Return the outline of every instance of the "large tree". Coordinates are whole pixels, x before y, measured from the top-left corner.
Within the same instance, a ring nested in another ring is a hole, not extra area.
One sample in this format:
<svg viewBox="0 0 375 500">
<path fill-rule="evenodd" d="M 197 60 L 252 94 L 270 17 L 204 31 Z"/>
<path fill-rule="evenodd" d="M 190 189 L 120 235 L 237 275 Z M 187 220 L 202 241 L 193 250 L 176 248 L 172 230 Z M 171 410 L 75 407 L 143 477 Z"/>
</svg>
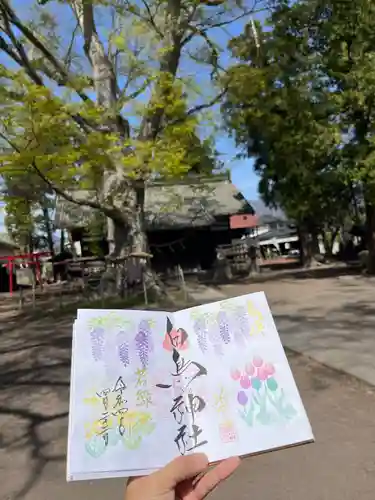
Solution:
<svg viewBox="0 0 375 500">
<path fill-rule="evenodd" d="M 304 256 L 309 255 L 314 251 L 317 230 L 341 224 L 349 210 L 353 183 L 359 182 L 353 170 L 349 168 L 349 150 L 352 145 L 351 129 L 347 125 L 347 109 L 343 101 L 343 90 L 332 66 L 341 64 L 341 45 L 338 41 L 336 12 L 332 2 L 316 0 L 291 2 L 283 1 L 277 2 L 268 21 L 266 30 L 249 25 L 243 34 L 231 41 L 231 47 L 240 62 L 232 68 L 230 88 L 224 107 L 224 111 L 228 126 L 233 132 L 238 144 L 244 146 L 246 154 L 253 155 L 256 159 L 255 167 L 261 178 L 260 187 L 266 202 L 280 204 L 299 225 Z"/>
<path fill-rule="evenodd" d="M 111 255 L 122 256 L 129 245 L 134 251 L 145 251 L 147 246 L 144 224 L 144 202 L 147 183 L 155 177 L 180 177 L 197 168 L 202 150 L 197 145 L 197 135 L 202 113 L 220 100 L 224 92 L 216 89 L 215 81 L 223 70 L 220 63 L 220 47 L 216 41 L 219 29 L 223 29 L 235 20 L 246 16 L 260 6 L 260 2 L 250 0 L 249 6 L 237 1 L 203 3 L 197 0 L 72 0 L 61 2 L 46 0 L 34 2 L 33 18 L 28 20 L 9 0 L 0 0 L 0 49 L 7 57 L 10 64 L 0 65 L 3 136 L 14 150 L 4 158 L 4 165 L 36 172 L 55 193 L 74 203 L 97 209 L 108 217 Z M 87 189 L 87 198 L 75 196 L 75 188 Z M 197 71 L 197 64 L 206 77 L 191 77 L 191 71 Z M 152 276 L 148 271 L 146 275 L 152 286 Z M 187 60 L 194 61 L 195 67 L 188 64 Z"/>
<path fill-rule="evenodd" d="M 367 245 L 370 255 L 368 262 L 370 274 L 375 274 L 375 107 L 375 34 L 373 28 L 375 21 L 375 3 L 367 0 L 358 0 L 354 3 L 347 0 L 333 0 L 327 1 L 315 0 L 308 3 L 309 15 L 308 22 L 312 35 L 309 42 L 310 51 L 319 57 L 331 98 L 337 110 L 337 120 L 340 125 L 342 136 L 341 150 L 343 172 L 348 182 L 362 192 L 366 213 Z"/>
</svg>

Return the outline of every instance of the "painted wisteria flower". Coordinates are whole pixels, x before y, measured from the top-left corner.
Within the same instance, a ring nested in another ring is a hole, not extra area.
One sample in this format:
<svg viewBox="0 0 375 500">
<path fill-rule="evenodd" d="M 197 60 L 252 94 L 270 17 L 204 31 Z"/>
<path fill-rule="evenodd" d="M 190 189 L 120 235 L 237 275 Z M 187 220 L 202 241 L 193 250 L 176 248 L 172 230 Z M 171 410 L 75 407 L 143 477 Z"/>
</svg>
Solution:
<svg viewBox="0 0 375 500">
<path fill-rule="evenodd" d="M 142 366 L 144 369 L 147 368 L 149 360 L 149 355 L 153 350 L 152 333 L 151 328 L 151 324 L 149 320 L 142 320 L 139 324 L 137 333 L 135 337 L 135 345 L 138 356 Z"/>
<path fill-rule="evenodd" d="M 100 361 L 103 359 L 104 349 L 105 336 L 104 328 L 100 326 L 95 326 L 97 327 L 92 328 L 90 332 L 91 348 L 93 359 L 96 361 Z"/>
<path fill-rule="evenodd" d="M 129 349 L 129 343 L 127 339 L 127 335 L 125 331 L 120 331 L 117 335 L 117 345 L 118 355 L 121 362 L 124 367 L 128 366 L 130 362 Z"/>
<path fill-rule="evenodd" d="M 225 344 L 229 344 L 231 339 L 230 338 L 230 331 L 228 315 L 227 315 L 226 311 L 222 310 L 218 312 L 217 319 L 220 335 L 222 340 Z"/>
<path fill-rule="evenodd" d="M 199 314 L 201 315 L 192 316 L 193 322 L 193 328 L 197 338 L 197 342 L 199 347 L 203 353 L 208 350 L 207 337 L 208 329 L 206 316 L 203 314 Z"/>
<path fill-rule="evenodd" d="M 241 306 L 237 306 L 232 314 L 233 328 L 234 340 L 239 346 L 243 346 L 249 337 L 250 326 L 249 321 L 248 315 L 245 307 Z"/>
</svg>

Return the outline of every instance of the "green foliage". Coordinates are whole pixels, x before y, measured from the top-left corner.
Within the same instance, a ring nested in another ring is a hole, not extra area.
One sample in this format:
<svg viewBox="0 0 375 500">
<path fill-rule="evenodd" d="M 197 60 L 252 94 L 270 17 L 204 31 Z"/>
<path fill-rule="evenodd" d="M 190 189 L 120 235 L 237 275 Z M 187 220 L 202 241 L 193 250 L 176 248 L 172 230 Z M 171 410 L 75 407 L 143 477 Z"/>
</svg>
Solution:
<svg viewBox="0 0 375 500">
<path fill-rule="evenodd" d="M 143 3 L 108 0 L 59 2 L 58 10 L 64 10 L 62 25 L 54 15 L 53 0 L 31 2 L 34 8 L 27 23 L 18 9 L 1 0 L 0 48 L 13 62 L 0 64 L 0 101 L 2 108 L 0 131 L 5 142 L 3 162 L 11 176 L 37 176 L 48 189 L 75 202 L 74 189 L 90 190 L 91 196 L 78 202 L 101 209 L 104 214 L 128 225 L 134 209 L 131 203 L 134 189 L 156 177 L 177 178 L 193 172 L 211 173 L 216 164 L 216 156 L 209 134 L 199 138 L 199 126 L 206 110 L 218 101 L 211 94 L 192 84 L 191 77 L 185 76 L 180 67 L 190 56 L 206 69 L 212 90 L 219 71 L 218 59 L 220 48 L 210 39 L 209 30 L 228 25 L 234 18 L 251 11 L 245 5 L 232 1 L 208 8 L 196 0 L 162 2 L 151 0 Z M 193 57 L 193 51 L 195 55 L 205 53 L 205 58 Z M 7 202 L 12 212 L 11 203 L 8 195 Z"/>
<path fill-rule="evenodd" d="M 2 174 L 2 183 L 0 191 L 0 198 L 5 204 L 5 224 L 9 233 L 14 241 L 18 243 L 21 248 L 30 251 L 36 249 L 50 249 L 51 229 L 51 222 L 50 218 L 51 212 L 54 207 L 54 201 L 51 196 L 51 192 L 45 184 L 36 173 L 31 170 L 16 169 L 4 163 Z"/>
<path fill-rule="evenodd" d="M 366 172 L 363 151 L 359 145 L 358 127 L 355 118 L 358 107 L 364 106 L 374 91 L 369 63 L 360 68 L 368 56 L 364 56 L 363 51 L 367 51 L 365 17 L 370 14 L 369 9 L 365 13 L 357 3 L 315 0 L 289 3 L 284 1 L 277 2 L 265 29 L 257 25 L 259 43 L 255 44 L 253 27 L 248 26 L 242 35 L 232 40 L 231 49 L 240 62 L 231 69 L 230 88 L 223 110 L 228 128 L 232 131 L 238 144 L 244 147 L 244 154 L 255 157 L 255 168 L 260 176 L 260 191 L 267 203 L 279 205 L 300 224 L 319 229 L 327 225 L 340 225 L 349 211 L 352 185 L 369 177 L 369 168 Z M 359 36 L 355 35 L 356 50 L 348 57 L 348 32 L 354 37 L 353 18 L 359 29 Z M 361 78 L 366 78 L 366 85 L 360 84 Z"/>
</svg>

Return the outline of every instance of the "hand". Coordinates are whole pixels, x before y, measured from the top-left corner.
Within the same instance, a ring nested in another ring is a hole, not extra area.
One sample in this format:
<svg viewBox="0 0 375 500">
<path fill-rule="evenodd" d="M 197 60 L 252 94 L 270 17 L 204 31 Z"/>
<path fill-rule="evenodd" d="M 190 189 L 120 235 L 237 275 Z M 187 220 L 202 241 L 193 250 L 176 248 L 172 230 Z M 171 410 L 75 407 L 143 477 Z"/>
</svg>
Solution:
<svg viewBox="0 0 375 500">
<path fill-rule="evenodd" d="M 203 454 L 193 454 L 191 455 L 181 456 L 175 459 L 162 469 L 148 476 L 131 478 L 129 480 L 126 492 L 126 500 L 202 500 L 218 485 L 232 474 L 238 467 L 240 463 L 240 459 L 236 457 L 230 458 L 221 462 L 216 466 L 209 468 L 207 457 Z"/>
</svg>

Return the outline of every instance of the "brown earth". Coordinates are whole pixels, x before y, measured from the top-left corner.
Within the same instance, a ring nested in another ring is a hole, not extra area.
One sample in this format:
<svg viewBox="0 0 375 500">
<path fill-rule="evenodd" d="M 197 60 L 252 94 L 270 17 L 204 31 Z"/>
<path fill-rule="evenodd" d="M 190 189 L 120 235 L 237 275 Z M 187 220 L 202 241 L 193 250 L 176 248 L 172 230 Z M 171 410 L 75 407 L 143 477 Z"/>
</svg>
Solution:
<svg viewBox="0 0 375 500">
<path fill-rule="evenodd" d="M 9 500 L 18 499 L 32 500 L 101 499 L 119 499 L 123 497 L 124 482 L 119 480 L 66 484 L 65 479 L 65 462 L 70 368 L 71 316 L 43 317 L 26 320 L 0 318 L 0 498 Z M 212 498 L 218 500 L 264 499 L 269 500 L 320 500 L 373 499 L 375 489 L 375 396 L 373 387 L 290 351 L 289 359 L 316 437 L 317 443 L 246 459 L 235 476 L 213 494 Z M 301 280 L 289 277 L 257 285 L 245 284 L 221 288 L 222 292 L 233 295 L 257 289 L 265 289 L 272 305 L 277 308 L 277 314 L 297 320 L 300 310 L 305 309 L 300 325 L 309 323 L 312 332 L 322 327 L 317 318 L 330 308 L 352 314 L 351 322 L 364 321 L 363 315 L 358 319 L 356 309 L 343 309 L 343 303 L 366 304 L 367 309 L 372 307 L 372 281 L 364 281 L 365 285 L 352 286 L 347 280 L 335 277 Z"/>
</svg>

